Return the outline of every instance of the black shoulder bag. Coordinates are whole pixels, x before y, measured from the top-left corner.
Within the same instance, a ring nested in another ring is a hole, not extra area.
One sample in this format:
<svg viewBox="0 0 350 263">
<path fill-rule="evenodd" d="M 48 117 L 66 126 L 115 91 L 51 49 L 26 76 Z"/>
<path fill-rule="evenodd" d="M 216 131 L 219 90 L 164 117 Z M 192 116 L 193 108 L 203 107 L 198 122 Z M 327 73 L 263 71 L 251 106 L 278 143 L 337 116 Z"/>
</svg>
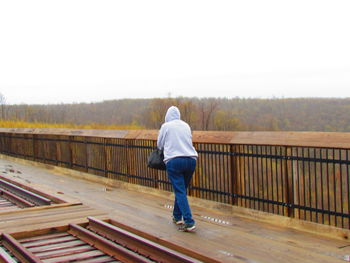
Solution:
<svg viewBox="0 0 350 263">
<path fill-rule="evenodd" d="M 150 168 L 161 170 L 166 170 L 166 166 L 163 160 L 164 159 L 164 155 L 163 150 L 155 149 L 157 150 L 152 151 L 149 156 L 148 158 L 147 165 Z"/>
</svg>

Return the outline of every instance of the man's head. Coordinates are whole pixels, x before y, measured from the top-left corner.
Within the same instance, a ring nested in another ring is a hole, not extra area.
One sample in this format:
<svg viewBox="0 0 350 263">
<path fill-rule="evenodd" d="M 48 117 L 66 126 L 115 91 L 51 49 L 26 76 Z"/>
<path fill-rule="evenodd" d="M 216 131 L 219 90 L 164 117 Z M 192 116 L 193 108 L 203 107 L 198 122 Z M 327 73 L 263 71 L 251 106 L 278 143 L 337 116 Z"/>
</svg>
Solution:
<svg viewBox="0 0 350 263">
<path fill-rule="evenodd" d="M 166 115 L 165 116 L 165 122 L 168 122 L 174 120 L 179 120 L 180 118 L 180 113 L 179 109 L 175 106 L 171 106 L 167 111 Z"/>
</svg>

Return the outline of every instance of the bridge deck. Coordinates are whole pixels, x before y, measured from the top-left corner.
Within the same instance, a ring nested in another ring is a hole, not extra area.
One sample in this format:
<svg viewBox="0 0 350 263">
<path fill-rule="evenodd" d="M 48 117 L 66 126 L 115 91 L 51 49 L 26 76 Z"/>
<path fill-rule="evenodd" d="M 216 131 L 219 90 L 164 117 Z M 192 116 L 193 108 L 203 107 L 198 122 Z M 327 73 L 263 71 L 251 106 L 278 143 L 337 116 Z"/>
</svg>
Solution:
<svg viewBox="0 0 350 263">
<path fill-rule="evenodd" d="M 87 216 L 93 216 L 101 218 L 108 217 L 131 227 L 157 236 L 159 240 L 169 241 L 222 262 L 344 262 L 344 257 L 350 254 L 350 242 L 317 235 L 289 228 L 266 223 L 220 210 L 213 209 L 210 205 L 204 207 L 205 201 L 192 204 L 193 213 L 198 227 L 197 233 L 179 233 L 170 220 L 172 200 L 172 195 L 160 194 L 140 192 L 120 187 L 114 188 L 101 183 L 80 179 L 64 173 L 59 173 L 55 170 L 37 167 L 7 159 L 0 159 L 0 171 L 1 175 L 58 197 L 65 198 L 73 205 L 60 204 L 63 207 L 46 209 L 40 208 L 31 208 L 25 212 L 14 211 L 6 213 L 0 213 L 0 232 L 6 231 L 8 233 L 44 228 L 71 223 L 83 222 Z M 84 205 L 78 205 L 80 201 Z"/>
</svg>

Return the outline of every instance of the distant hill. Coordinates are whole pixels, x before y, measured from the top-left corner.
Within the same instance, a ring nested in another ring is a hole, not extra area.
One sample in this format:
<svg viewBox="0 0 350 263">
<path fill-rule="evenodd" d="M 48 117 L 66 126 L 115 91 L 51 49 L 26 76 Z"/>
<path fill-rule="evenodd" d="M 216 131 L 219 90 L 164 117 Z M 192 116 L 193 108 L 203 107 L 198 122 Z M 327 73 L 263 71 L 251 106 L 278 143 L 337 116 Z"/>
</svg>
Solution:
<svg viewBox="0 0 350 263">
<path fill-rule="evenodd" d="M 2 109 L 5 113 L 0 116 L 7 120 L 15 120 L 33 122 L 56 123 L 87 124 L 93 123 L 98 124 L 129 125 L 150 129 L 158 129 L 164 120 L 166 109 L 171 105 L 177 105 L 180 109 L 183 119 L 188 122 L 194 130 L 234 130 L 238 131 L 245 130 L 271 131 L 275 130 L 290 131 L 327 131 L 350 132 L 350 98 L 343 99 L 331 98 L 262 99 L 222 98 L 181 98 L 153 99 L 131 99 L 113 100 L 96 103 L 63 104 L 51 105 L 7 105 Z"/>
</svg>

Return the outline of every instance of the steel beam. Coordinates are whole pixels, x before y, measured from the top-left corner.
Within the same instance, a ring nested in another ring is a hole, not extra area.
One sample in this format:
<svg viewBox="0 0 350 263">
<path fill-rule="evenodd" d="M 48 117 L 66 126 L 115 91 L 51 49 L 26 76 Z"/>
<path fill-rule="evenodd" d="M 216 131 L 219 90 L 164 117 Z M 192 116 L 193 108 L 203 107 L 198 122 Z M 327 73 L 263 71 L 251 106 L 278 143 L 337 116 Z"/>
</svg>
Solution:
<svg viewBox="0 0 350 263">
<path fill-rule="evenodd" d="M 127 249 L 117 244 L 86 229 L 78 225 L 74 224 L 69 225 L 70 228 L 68 232 L 73 235 L 84 241 L 90 245 L 95 247 L 108 255 L 109 255 L 120 261 L 128 263 L 140 262 L 141 263 L 148 263 L 153 262 L 146 258 L 139 255 L 134 252 Z"/>
<path fill-rule="evenodd" d="M 0 180 L 0 188 L 1 188 L 8 191 L 25 199 L 29 200 L 33 203 L 37 205 L 49 205 L 51 204 L 51 200 L 37 194 L 31 192 L 18 186 L 1 179 Z"/>
<path fill-rule="evenodd" d="M 0 196 L 1 194 L 4 198 L 22 208 L 27 207 L 33 207 L 36 206 L 32 203 L 10 192 L 6 190 L 2 189 L 0 189 Z"/>
<path fill-rule="evenodd" d="M 8 234 L 2 234 L 2 245 L 12 253 L 20 262 L 27 263 L 42 263 L 42 261 L 29 251 L 22 245 L 16 240 Z"/>
<path fill-rule="evenodd" d="M 137 251 L 141 254 L 154 260 L 158 262 L 180 263 L 201 262 L 197 260 L 180 253 L 134 234 L 120 228 L 112 225 L 100 220 L 96 219 L 92 217 L 88 217 L 89 221 L 88 229 L 90 229 L 95 232 L 112 240 L 132 250 Z"/>
</svg>

